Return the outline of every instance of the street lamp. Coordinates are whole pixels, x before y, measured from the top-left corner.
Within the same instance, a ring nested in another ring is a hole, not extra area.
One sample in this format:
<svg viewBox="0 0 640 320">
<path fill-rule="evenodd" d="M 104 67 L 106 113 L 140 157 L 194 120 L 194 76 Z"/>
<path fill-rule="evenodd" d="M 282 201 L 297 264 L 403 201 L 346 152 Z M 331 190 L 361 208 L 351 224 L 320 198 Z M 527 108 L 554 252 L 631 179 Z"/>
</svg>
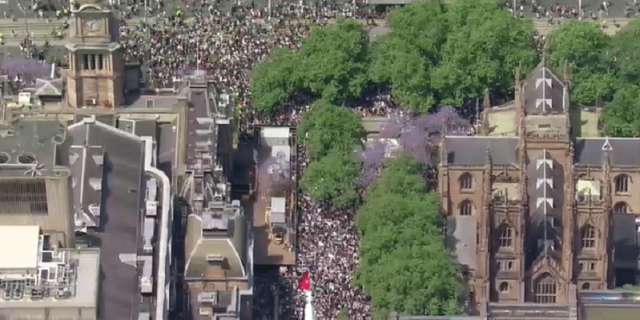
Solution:
<svg viewBox="0 0 640 320">
<path fill-rule="evenodd" d="M 31 37 L 30 36 L 28 25 L 28 22 L 27 11 L 25 11 L 20 2 L 19 0 L 17 3 L 17 5 L 20 11 L 24 14 L 25 22 L 25 27 L 26 33 L 27 38 Z"/>
</svg>

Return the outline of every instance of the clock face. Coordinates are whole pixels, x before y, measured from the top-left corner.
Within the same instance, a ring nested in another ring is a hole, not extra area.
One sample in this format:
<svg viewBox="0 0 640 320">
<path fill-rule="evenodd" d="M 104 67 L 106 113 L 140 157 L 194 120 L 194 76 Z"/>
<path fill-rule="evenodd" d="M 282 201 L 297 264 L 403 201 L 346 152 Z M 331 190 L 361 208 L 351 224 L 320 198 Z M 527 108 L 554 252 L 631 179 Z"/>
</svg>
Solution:
<svg viewBox="0 0 640 320">
<path fill-rule="evenodd" d="M 85 24 L 86 28 L 92 31 L 94 31 L 98 30 L 100 25 L 99 21 L 94 19 L 90 19 L 90 20 L 85 21 Z"/>
</svg>

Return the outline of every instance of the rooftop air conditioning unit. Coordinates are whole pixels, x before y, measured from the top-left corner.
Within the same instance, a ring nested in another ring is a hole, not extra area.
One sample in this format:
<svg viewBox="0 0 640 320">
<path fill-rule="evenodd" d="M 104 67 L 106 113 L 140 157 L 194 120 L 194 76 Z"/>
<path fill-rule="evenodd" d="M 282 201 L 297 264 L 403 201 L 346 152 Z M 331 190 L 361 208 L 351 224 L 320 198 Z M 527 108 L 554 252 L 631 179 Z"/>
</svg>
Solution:
<svg viewBox="0 0 640 320">
<path fill-rule="evenodd" d="M 212 314 L 212 308 L 202 307 L 200 308 L 199 309 L 199 315 L 202 316 L 211 316 Z"/>
<path fill-rule="evenodd" d="M 223 262 L 225 257 L 220 254 L 207 254 L 206 256 L 206 260 L 209 262 Z"/>
</svg>

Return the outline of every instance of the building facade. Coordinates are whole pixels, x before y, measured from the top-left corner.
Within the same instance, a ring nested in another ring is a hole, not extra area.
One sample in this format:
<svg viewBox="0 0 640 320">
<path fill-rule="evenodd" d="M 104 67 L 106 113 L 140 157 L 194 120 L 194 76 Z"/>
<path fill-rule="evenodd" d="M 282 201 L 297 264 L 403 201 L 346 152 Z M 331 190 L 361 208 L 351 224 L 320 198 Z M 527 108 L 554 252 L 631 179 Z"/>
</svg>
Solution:
<svg viewBox="0 0 640 320">
<path fill-rule="evenodd" d="M 484 114 L 483 135 L 464 137 L 447 136 L 441 145 L 438 190 L 442 197 L 442 209 L 447 217 L 446 235 L 448 244 L 453 247 L 461 264 L 466 266 L 470 298 L 480 314 L 489 314 L 501 305 L 530 304 L 569 306 L 567 317 L 573 312 L 578 291 L 610 289 L 617 284 L 613 263 L 613 238 L 614 214 L 629 214 L 640 209 L 640 157 L 636 154 L 640 149 L 640 139 L 589 137 L 576 137 L 569 100 L 570 82 L 559 77 L 542 62 L 522 82 L 517 78 L 515 85 L 515 100 L 503 109 L 511 113 L 516 124 L 512 133 L 492 134 L 492 130 L 502 124 L 488 122 L 488 115 Z"/>
<path fill-rule="evenodd" d="M 109 108 L 121 105 L 124 101 L 125 67 L 123 49 L 118 41 L 119 31 L 118 23 L 110 10 L 105 10 L 98 5 L 99 1 L 84 1 L 74 13 L 74 22 L 72 26 L 70 42 L 66 46 L 68 51 L 69 65 L 67 76 L 67 89 L 66 102 L 70 108 L 94 107 L 99 106 Z"/>
</svg>

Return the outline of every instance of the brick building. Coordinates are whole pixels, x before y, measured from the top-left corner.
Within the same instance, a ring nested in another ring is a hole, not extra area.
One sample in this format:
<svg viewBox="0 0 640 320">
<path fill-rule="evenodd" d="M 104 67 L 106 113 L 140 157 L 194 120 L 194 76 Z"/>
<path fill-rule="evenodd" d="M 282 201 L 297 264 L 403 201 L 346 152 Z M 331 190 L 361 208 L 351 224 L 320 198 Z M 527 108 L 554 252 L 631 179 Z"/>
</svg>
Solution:
<svg viewBox="0 0 640 320">
<path fill-rule="evenodd" d="M 611 289 L 624 282 L 635 283 L 638 256 L 634 212 L 640 212 L 640 139 L 608 138 L 586 133 L 580 119 L 581 112 L 570 106 L 569 97 L 570 82 L 558 76 L 542 62 L 523 81 L 515 80 L 515 100 L 503 106 L 484 110 L 482 135 L 463 137 L 447 136 L 441 145 L 438 188 L 442 198 L 442 208 L 447 218 L 446 239 L 467 271 L 470 303 L 480 315 L 499 318 L 499 311 L 514 317 L 513 309 L 540 311 L 536 304 L 551 310 L 548 317 L 570 318 L 577 313 L 576 301 L 582 291 Z M 494 112 L 500 112 L 507 117 L 497 117 Z M 621 232 L 623 224 L 632 225 Z M 510 125 L 512 130 L 499 129 Z"/>
</svg>

